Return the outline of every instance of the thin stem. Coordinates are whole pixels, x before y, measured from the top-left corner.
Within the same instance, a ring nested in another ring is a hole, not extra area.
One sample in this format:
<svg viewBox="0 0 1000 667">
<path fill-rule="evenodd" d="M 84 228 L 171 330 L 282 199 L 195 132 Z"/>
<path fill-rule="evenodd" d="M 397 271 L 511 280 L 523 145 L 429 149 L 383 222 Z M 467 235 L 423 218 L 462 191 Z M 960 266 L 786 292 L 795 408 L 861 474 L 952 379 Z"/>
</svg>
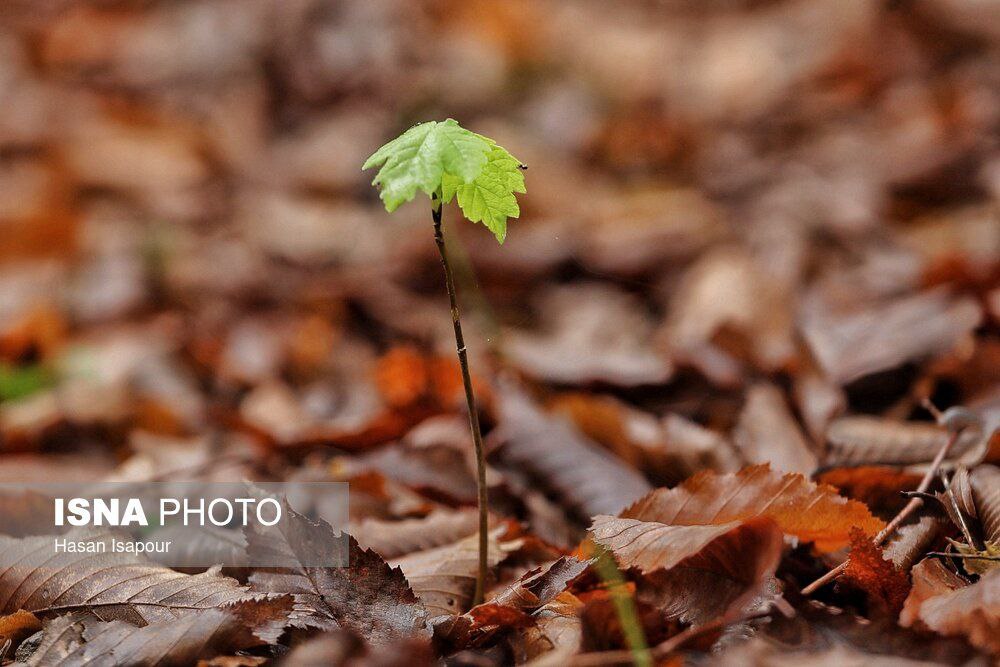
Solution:
<svg viewBox="0 0 1000 667">
<path fill-rule="evenodd" d="M 622 574 L 614 560 L 606 551 L 595 560 L 595 567 L 599 575 L 607 586 L 617 615 L 621 624 L 625 641 L 629 648 L 630 660 L 635 667 L 650 667 L 653 663 L 639 617 L 634 598 L 628 589 Z"/>
<path fill-rule="evenodd" d="M 476 457 L 479 524 L 478 569 L 472 606 L 482 603 L 484 597 L 487 568 L 488 533 L 488 503 L 486 477 L 485 456 L 478 413 L 461 324 L 456 288 L 453 273 L 449 262 L 441 226 L 442 207 L 438 196 L 432 210 L 435 240 L 440 256 L 445 275 L 458 357 L 461 369 Z"/>
<path fill-rule="evenodd" d="M 924 498 L 919 494 L 925 494 L 936 476 L 938 470 L 959 437 L 961 429 L 951 432 L 946 441 L 939 450 L 917 488 L 906 505 L 872 540 L 874 545 L 881 546 L 909 516 L 924 504 Z M 802 589 L 801 593 L 806 596 L 810 595 L 823 586 L 837 578 L 847 568 L 847 560 Z"/>
</svg>

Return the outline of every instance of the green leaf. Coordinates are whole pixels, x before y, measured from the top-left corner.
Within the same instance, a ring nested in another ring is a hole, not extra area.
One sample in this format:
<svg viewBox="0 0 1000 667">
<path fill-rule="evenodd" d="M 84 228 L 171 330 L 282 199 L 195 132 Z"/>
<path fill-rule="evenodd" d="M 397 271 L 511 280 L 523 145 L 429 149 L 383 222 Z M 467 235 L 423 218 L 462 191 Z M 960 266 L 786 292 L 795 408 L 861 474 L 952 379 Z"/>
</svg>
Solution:
<svg viewBox="0 0 1000 667">
<path fill-rule="evenodd" d="M 520 162 L 502 147 L 494 145 L 486 163 L 477 177 L 470 182 L 464 182 L 446 173 L 442 181 L 442 199 L 446 204 L 457 194 L 458 204 L 466 218 L 473 222 L 481 222 L 494 233 L 499 243 L 503 244 L 506 234 L 507 218 L 518 218 L 521 212 L 514 193 L 526 193 L 526 188 Z"/>
<path fill-rule="evenodd" d="M 376 151 L 363 165 L 363 170 L 382 165 L 372 184 L 381 189 L 380 195 L 388 212 L 392 212 L 400 205 L 413 199 L 419 189 L 429 195 L 437 191 L 445 174 L 456 177 L 466 183 L 476 178 L 482 170 L 492 146 L 490 141 L 463 128 L 453 118 L 441 122 L 431 121 L 414 126 Z"/>
<path fill-rule="evenodd" d="M 458 204 L 466 218 L 473 222 L 481 222 L 494 233 L 500 244 L 505 240 L 507 218 L 519 216 L 519 207 L 514 193 L 526 193 L 522 166 L 518 160 L 491 139 L 464 129 L 453 118 L 440 122 L 432 121 L 418 124 L 378 149 L 363 165 L 363 169 L 381 167 L 372 183 L 381 190 L 380 194 L 387 211 L 392 212 L 401 204 L 412 200 L 420 190 L 430 196 L 438 193 L 445 204 L 457 196 Z"/>
</svg>

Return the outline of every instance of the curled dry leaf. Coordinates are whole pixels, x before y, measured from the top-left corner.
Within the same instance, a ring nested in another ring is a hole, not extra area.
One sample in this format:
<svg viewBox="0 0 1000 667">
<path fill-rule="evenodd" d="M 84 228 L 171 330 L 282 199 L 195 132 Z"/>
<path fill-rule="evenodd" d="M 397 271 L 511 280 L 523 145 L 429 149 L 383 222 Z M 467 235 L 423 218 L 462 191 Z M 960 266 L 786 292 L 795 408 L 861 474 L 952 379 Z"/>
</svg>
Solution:
<svg viewBox="0 0 1000 667">
<path fill-rule="evenodd" d="M 450 646 L 460 648 L 481 644 L 484 639 L 506 628 L 523 627 L 529 628 L 538 622 L 539 615 L 529 616 L 552 602 L 566 590 L 570 583 L 584 572 L 592 561 L 583 561 L 570 557 L 562 557 L 544 566 L 533 569 L 501 590 L 488 601 L 475 607 L 465 614 L 455 618 L 450 624 L 440 623 L 434 627 L 437 640 L 446 640 Z"/>
<path fill-rule="evenodd" d="M 919 422 L 897 422 L 869 416 L 848 416 L 836 419 L 829 425 L 826 435 L 828 447 L 824 463 L 828 466 L 856 466 L 876 464 L 889 464 L 904 465 L 930 462 L 950 436 L 946 430 L 934 424 Z M 970 428 L 961 434 L 951 450 L 951 459 L 975 465 L 985 452 L 981 451 L 982 433 Z"/>
<path fill-rule="evenodd" d="M 415 552 L 427 550 L 454 542 L 477 531 L 478 520 L 477 511 L 468 508 L 456 510 L 442 508 L 435 510 L 425 517 L 398 521 L 389 521 L 369 518 L 361 521 L 352 529 L 352 533 L 363 548 L 370 549 L 387 559 L 395 558 Z"/>
<path fill-rule="evenodd" d="M 804 542 L 813 542 L 821 552 L 831 552 L 848 545 L 851 527 L 858 527 L 867 535 L 873 535 L 884 526 L 862 503 L 841 497 L 833 487 L 814 483 L 799 474 L 774 472 L 767 465 L 749 466 L 734 474 L 718 475 L 711 471 L 702 471 L 674 489 L 657 489 L 623 511 L 621 518 L 658 522 L 672 526 L 715 526 L 732 521 L 744 521 L 758 516 L 772 518 L 785 534 L 794 536 Z"/>
<path fill-rule="evenodd" d="M 1000 654 L 1000 569 L 994 569 L 987 573 L 976 583 L 926 599 L 920 606 L 919 618 L 930 629 L 947 636 L 965 636 L 973 645 L 996 654 Z"/>
<path fill-rule="evenodd" d="M 979 465 L 969 473 L 969 483 L 977 517 L 981 524 L 984 539 L 1000 547 L 1000 468 L 992 465 Z"/>
<path fill-rule="evenodd" d="M 923 603 L 927 600 L 967 586 L 967 582 L 950 570 L 938 558 L 926 558 L 915 565 L 911 571 L 912 586 L 899 617 L 899 624 L 905 627 L 914 627 L 921 628 L 925 627 L 920 619 L 920 610 Z"/>
<path fill-rule="evenodd" d="M 330 553 L 343 550 L 342 539 L 326 521 L 313 522 L 295 511 L 285 502 L 282 514 L 288 518 L 280 524 L 280 538 L 271 531 L 264 535 L 251 526 L 246 533 L 249 557 L 260 562 L 280 562 L 299 563 L 293 567 L 259 569 L 249 578 L 252 590 L 293 595 L 307 607 L 306 616 L 295 619 L 297 624 L 325 628 L 344 628 L 356 632 L 369 642 L 383 644 L 407 638 L 429 637 L 425 624 L 426 612 L 399 569 L 391 567 L 377 553 L 360 547 L 354 538 L 348 536 L 347 553 L 350 565 L 343 567 L 321 567 L 311 565 L 328 559 Z"/>
<path fill-rule="evenodd" d="M 273 596 L 254 593 L 234 579 L 220 576 L 215 569 L 196 575 L 189 575 L 174 571 L 133 554 L 113 552 L 111 541 L 123 537 L 98 529 L 75 529 L 64 536 L 69 540 L 94 542 L 104 553 L 79 554 L 68 552 L 53 553 L 53 536 L 42 536 L 17 539 L 0 536 L 0 563 L 4 568 L 0 573 L 0 610 L 10 613 L 21 609 L 47 615 L 71 611 L 88 611 L 103 620 L 119 620 L 138 625 L 174 619 L 194 610 L 214 608 L 250 599 L 266 606 Z"/>
<path fill-rule="evenodd" d="M 520 389 L 507 384 L 499 393 L 499 418 L 504 444 L 501 460 L 526 471 L 557 494 L 560 501 L 582 518 L 617 512 L 649 491 L 651 487 L 638 471 L 631 468 L 618 458 L 583 436 L 564 419 L 547 415 Z"/>
<path fill-rule="evenodd" d="M 475 588 L 478 563 L 478 534 L 473 534 L 454 543 L 410 554 L 390 561 L 390 565 L 402 571 L 415 594 L 428 612 L 431 619 L 439 616 L 460 614 L 470 606 Z M 487 556 L 487 565 L 492 568 L 504 560 L 514 544 L 502 541 L 508 527 L 500 526 L 489 533 Z"/>
<path fill-rule="evenodd" d="M 943 532 L 944 524 L 942 520 L 932 516 L 923 516 L 915 523 L 901 527 L 883 550 L 884 557 L 902 571 L 907 571 L 922 557 Z"/>
<path fill-rule="evenodd" d="M 666 617 L 697 625 L 722 616 L 736 621 L 761 609 L 779 596 L 779 586 L 774 576 L 783 551 L 783 534 L 774 522 L 766 518 L 757 518 L 737 526 L 668 570 L 655 572 L 644 579 L 640 599 L 658 608 Z"/>
<path fill-rule="evenodd" d="M 547 604 L 564 591 L 570 583 L 585 571 L 592 561 L 588 560 L 582 561 L 572 557 L 562 557 L 546 566 L 536 568 L 523 575 L 519 580 L 509 585 L 496 594 L 487 604 L 512 607 L 524 611 L 532 611 Z"/>
<path fill-rule="evenodd" d="M 770 463 L 778 470 L 811 475 L 817 466 L 817 457 L 802 434 L 779 389 L 771 384 L 762 384 L 751 387 L 748 391 L 745 405 L 740 415 L 733 437 L 735 443 L 748 463 Z"/>
<path fill-rule="evenodd" d="M 882 548 L 872 543 L 871 539 L 857 529 L 851 535 L 851 549 L 846 568 L 839 580 L 848 584 L 864 592 L 871 606 L 894 617 L 899 614 L 910 590 L 910 581 L 905 571 L 886 558 Z"/>
<path fill-rule="evenodd" d="M 580 615 L 584 605 L 580 600 L 570 593 L 566 592 L 561 594 L 538 610 L 534 615 L 535 623 L 511 641 L 513 651 L 518 662 L 538 661 L 537 664 L 556 665 L 572 663 L 571 656 L 580 650 L 583 637 L 583 630 Z"/>
</svg>

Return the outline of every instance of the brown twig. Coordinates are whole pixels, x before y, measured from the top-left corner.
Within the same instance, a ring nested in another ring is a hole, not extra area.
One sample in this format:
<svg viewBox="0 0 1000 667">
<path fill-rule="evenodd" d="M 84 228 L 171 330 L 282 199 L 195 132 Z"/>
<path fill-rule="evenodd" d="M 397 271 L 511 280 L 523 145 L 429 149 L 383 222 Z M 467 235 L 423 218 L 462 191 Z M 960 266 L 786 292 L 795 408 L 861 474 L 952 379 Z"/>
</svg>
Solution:
<svg viewBox="0 0 1000 667">
<path fill-rule="evenodd" d="M 458 357 L 461 369 L 476 457 L 479 523 L 478 567 L 475 591 L 472 604 L 477 605 L 483 602 L 487 569 L 488 529 L 488 503 L 486 479 L 485 456 L 478 413 L 461 324 L 456 288 L 453 273 L 449 263 L 441 225 L 442 217 L 441 197 L 436 196 L 432 212 L 435 242 L 438 249 L 445 275 Z"/>
<path fill-rule="evenodd" d="M 871 540 L 875 546 L 881 546 L 909 516 L 924 504 L 924 499 L 918 494 L 925 494 L 932 483 L 942 463 L 958 439 L 962 429 L 960 428 L 951 432 L 948 438 L 939 450 L 910 500 L 898 514 Z M 836 579 L 847 568 L 847 560 L 802 589 L 801 593 L 806 596 L 810 595 L 820 588 Z"/>
</svg>

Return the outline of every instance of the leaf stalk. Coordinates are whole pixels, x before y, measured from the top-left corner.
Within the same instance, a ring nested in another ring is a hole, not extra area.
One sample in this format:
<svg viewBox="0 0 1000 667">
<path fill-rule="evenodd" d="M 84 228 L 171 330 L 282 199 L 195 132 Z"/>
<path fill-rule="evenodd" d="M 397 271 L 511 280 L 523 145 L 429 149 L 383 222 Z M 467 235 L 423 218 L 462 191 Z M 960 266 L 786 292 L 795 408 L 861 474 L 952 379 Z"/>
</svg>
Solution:
<svg viewBox="0 0 1000 667">
<path fill-rule="evenodd" d="M 488 528 L 488 500 L 486 478 L 485 456 L 478 413 L 461 323 L 455 281 L 449 261 L 441 224 L 442 220 L 442 207 L 440 195 L 436 195 L 432 207 L 432 216 L 434 228 L 434 236 L 444 271 L 449 299 L 457 352 L 461 370 L 476 458 L 478 502 L 478 566 L 475 591 L 472 603 L 473 607 L 483 602 L 487 570 Z"/>
</svg>

